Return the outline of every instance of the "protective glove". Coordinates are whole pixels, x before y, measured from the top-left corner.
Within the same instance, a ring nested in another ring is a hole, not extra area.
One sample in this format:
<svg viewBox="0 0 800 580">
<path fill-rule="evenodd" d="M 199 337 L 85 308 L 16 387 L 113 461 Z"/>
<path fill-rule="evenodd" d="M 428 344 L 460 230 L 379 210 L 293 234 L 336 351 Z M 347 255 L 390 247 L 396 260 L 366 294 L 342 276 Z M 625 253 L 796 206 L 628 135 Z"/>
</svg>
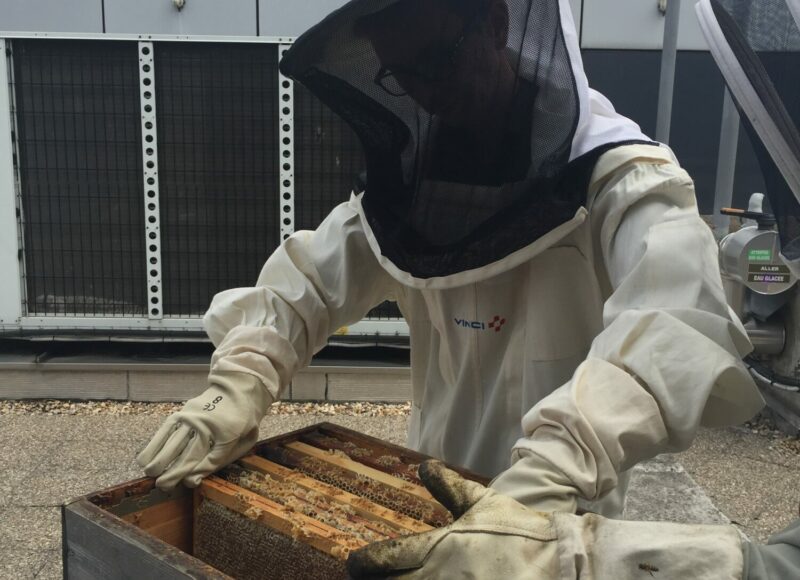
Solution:
<svg viewBox="0 0 800 580">
<path fill-rule="evenodd" d="M 436 499 L 452 511 L 456 521 L 449 526 L 422 534 L 372 544 L 354 552 L 348 558 L 347 567 L 353 580 L 392 578 L 407 580 L 470 578 L 474 579 L 601 580 L 643 580 L 650 577 L 674 580 L 739 580 L 743 579 L 744 563 L 742 544 L 738 531 L 731 526 L 686 525 L 668 523 L 615 521 L 593 514 L 578 516 L 566 513 L 536 512 L 507 497 L 464 479 L 438 462 L 426 462 L 420 468 L 420 477 Z"/>
<path fill-rule="evenodd" d="M 548 461 L 533 453 L 524 449 L 518 449 L 513 452 L 515 461 L 510 468 L 500 474 L 491 482 L 490 487 L 499 493 L 510 497 L 529 508 L 545 512 L 564 512 L 575 513 L 578 503 L 578 490 L 570 484 L 566 477 L 553 467 Z"/>
<path fill-rule="evenodd" d="M 181 410 L 171 415 L 160 428 L 143 451 L 135 458 L 148 476 L 157 477 L 156 486 L 164 490 L 170 490 L 182 481 L 187 487 L 197 487 L 204 477 L 243 456 L 257 442 L 260 422 L 274 398 L 256 377 L 245 373 L 231 372 L 218 372 L 213 375 L 212 386 L 199 396 L 188 401 Z"/>
<path fill-rule="evenodd" d="M 451 525 L 426 533 L 372 544 L 350 554 L 347 564 L 349 573 L 354 580 L 390 577 L 406 579 L 451 578 L 503 579 L 530 578 L 534 569 L 543 578 L 557 578 L 559 570 L 555 529 L 551 515 L 529 510 L 515 501 L 477 483 L 466 480 L 437 461 L 428 461 L 421 465 L 419 471 L 420 478 L 435 498 L 451 511 L 456 521 Z"/>
</svg>

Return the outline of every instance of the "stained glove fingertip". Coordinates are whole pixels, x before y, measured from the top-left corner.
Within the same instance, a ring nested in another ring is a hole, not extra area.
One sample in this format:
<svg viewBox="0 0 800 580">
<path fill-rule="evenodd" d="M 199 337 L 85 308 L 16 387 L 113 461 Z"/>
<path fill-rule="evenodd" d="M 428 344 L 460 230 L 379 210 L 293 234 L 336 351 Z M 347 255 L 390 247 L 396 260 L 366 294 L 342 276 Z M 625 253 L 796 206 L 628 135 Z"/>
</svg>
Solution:
<svg viewBox="0 0 800 580">
<path fill-rule="evenodd" d="M 350 553 L 346 562 L 349 580 L 368 580 L 379 577 L 378 572 L 382 569 L 385 577 L 386 569 L 376 558 L 375 552 L 368 546 Z"/>
<path fill-rule="evenodd" d="M 454 471 L 446 467 L 441 461 L 429 460 L 422 463 L 419 469 L 420 478 L 432 495 L 450 511 L 455 518 L 459 518 L 487 493 L 487 488 L 473 481 L 467 480 Z"/>
</svg>

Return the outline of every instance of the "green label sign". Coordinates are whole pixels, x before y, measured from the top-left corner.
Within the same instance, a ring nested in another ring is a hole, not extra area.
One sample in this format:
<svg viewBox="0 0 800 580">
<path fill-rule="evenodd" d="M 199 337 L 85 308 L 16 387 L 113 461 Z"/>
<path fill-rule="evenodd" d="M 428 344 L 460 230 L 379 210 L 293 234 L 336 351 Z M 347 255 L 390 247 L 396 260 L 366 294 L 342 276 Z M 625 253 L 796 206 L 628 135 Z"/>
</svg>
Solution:
<svg viewBox="0 0 800 580">
<path fill-rule="evenodd" d="M 770 249 L 752 249 L 748 251 L 748 261 L 753 262 L 769 262 L 772 258 Z"/>
</svg>

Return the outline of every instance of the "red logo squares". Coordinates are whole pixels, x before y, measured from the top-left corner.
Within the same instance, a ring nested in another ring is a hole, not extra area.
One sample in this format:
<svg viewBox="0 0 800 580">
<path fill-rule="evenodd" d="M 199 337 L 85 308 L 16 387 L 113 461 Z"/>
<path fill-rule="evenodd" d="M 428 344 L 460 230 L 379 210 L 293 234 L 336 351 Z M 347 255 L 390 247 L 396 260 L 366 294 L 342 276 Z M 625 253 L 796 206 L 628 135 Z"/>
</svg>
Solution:
<svg viewBox="0 0 800 580">
<path fill-rule="evenodd" d="M 494 328 L 495 332 L 499 332 L 504 324 L 506 323 L 506 319 L 496 315 L 489 323 L 488 326 L 490 329 Z"/>
</svg>

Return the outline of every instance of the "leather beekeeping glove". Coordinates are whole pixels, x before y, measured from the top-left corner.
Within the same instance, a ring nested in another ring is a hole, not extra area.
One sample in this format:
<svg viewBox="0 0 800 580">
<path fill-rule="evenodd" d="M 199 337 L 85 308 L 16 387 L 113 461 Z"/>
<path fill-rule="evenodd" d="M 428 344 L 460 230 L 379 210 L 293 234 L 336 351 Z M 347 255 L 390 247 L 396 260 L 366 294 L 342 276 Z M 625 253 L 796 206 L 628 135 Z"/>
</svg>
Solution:
<svg viewBox="0 0 800 580">
<path fill-rule="evenodd" d="M 256 377 L 245 373 L 231 372 L 219 372 L 214 374 L 212 386 L 199 396 L 188 401 L 181 410 L 170 416 L 159 429 L 146 447 L 136 458 L 148 476 L 157 477 L 156 486 L 167 491 L 182 481 L 187 487 L 196 487 L 204 477 L 243 456 L 257 442 L 260 422 L 274 398 Z"/>
<path fill-rule="evenodd" d="M 490 487 L 499 493 L 510 497 L 529 508 L 545 512 L 575 512 L 577 506 L 578 492 L 568 481 L 565 476 L 556 469 L 546 460 L 535 454 L 523 449 L 514 450 L 515 461 L 511 467 L 499 475 L 491 482 Z"/>
<path fill-rule="evenodd" d="M 393 578 L 411 579 L 434 578 L 501 578 L 505 579 L 530 578 L 534 570 L 544 578 L 558 578 L 558 559 L 552 515 L 529 510 L 514 500 L 499 494 L 474 482 L 466 480 L 437 461 L 429 461 L 422 464 L 419 470 L 420 477 L 433 496 L 452 512 L 456 521 L 449 526 L 422 534 L 376 543 L 352 553 L 348 560 L 348 569 L 352 579 Z"/>
<path fill-rule="evenodd" d="M 354 580 L 393 578 L 408 580 L 426 579 L 531 580 L 642 580 L 653 577 L 674 580 L 742 580 L 744 567 L 743 547 L 739 532 L 731 526 L 685 525 L 671 523 L 615 521 L 593 514 L 582 516 L 567 513 L 539 512 L 528 509 L 517 501 L 464 479 L 438 462 L 425 462 L 420 469 L 420 477 L 433 495 L 454 514 L 456 521 L 449 526 L 422 534 L 375 543 L 352 553 L 348 560 L 348 571 Z"/>
</svg>

